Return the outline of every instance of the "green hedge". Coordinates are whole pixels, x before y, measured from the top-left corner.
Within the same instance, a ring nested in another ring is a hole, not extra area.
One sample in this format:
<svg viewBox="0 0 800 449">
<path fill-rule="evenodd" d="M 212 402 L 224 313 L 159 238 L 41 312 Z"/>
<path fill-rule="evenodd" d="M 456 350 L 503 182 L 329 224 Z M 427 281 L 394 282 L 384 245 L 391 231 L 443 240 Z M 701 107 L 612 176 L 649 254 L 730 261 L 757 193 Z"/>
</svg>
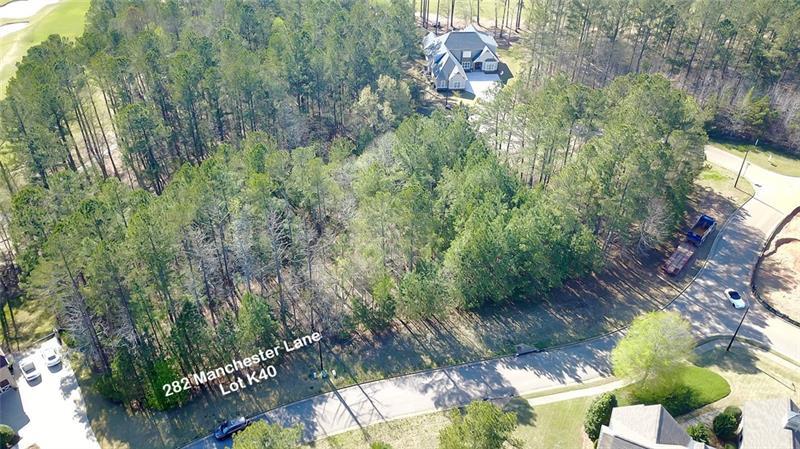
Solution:
<svg viewBox="0 0 800 449">
<path fill-rule="evenodd" d="M 588 408 L 584 422 L 584 429 L 587 435 L 592 441 L 596 441 L 599 437 L 602 425 L 608 425 L 613 408 L 617 406 L 617 397 L 612 393 L 605 393 L 595 399 Z"/>
</svg>

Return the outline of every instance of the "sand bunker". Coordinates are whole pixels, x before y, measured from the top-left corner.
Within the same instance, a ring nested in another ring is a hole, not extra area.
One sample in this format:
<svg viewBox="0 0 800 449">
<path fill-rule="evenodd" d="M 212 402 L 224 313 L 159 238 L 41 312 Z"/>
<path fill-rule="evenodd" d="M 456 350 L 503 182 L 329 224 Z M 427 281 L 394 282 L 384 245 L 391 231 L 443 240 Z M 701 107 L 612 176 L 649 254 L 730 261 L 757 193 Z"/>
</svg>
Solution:
<svg viewBox="0 0 800 449">
<path fill-rule="evenodd" d="M 30 24 L 27 22 L 18 22 L 20 23 L 15 23 L 0 25 L 0 38 L 12 33 L 20 30 L 24 28 Z"/>
<path fill-rule="evenodd" d="M 0 8 L 0 19 L 24 19 L 32 16 L 46 6 L 58 3 L 59 0 L 15 0 L 1 7 Z"/>
</svg>

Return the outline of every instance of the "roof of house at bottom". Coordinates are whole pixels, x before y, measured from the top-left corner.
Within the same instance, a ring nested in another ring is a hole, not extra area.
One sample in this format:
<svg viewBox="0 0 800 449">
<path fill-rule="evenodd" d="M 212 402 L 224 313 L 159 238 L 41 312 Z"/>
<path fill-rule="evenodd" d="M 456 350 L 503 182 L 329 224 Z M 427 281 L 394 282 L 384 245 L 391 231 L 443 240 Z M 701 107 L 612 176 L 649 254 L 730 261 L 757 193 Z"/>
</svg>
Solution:
<svg viewBox="0 0 800 449">
<path fill-rule="evenodd" d="M 633 405 L 635 406 L 618 407 L 613 409 L 609 426 L 603 426 L 597 447 L 599 449 L 710 449 L 707 445 L 693 440 L 666 410 L 660 405 Z"/>
<path fill-rule="evenodd" d="M 788 398 L 780 398 L 746 402 L 743 408 L 743 415 L 742 448 L 800 449 L 800 409 Z"/>
</svg>

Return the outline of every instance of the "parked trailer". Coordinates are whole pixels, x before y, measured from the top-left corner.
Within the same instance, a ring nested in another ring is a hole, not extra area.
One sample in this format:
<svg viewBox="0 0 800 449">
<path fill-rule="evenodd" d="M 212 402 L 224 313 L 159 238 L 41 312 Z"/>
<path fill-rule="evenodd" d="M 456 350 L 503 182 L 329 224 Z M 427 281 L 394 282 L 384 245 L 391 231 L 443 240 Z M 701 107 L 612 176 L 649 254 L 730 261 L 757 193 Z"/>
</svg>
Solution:
<svg viewBox="0 0 800 449">
<path fill-rule="evenodd" d="M 668 274 L 673 276 L 677 275 L 692 257 L 696 249 L 694 245 L 683 241 L 676 249 L 662 267 L 663 270 Z"/>
<path fill-rule="evenodd" d="M 707 215 L 701 215 L 689 231 L 687 232 L 685 241 L 681 242 L 662 267 L 663 271 L 670 275 L 675 276 L 687 265 L 698 248 L 713 231 L 716 225 L 716 221 L 711 217 Z"/>
</svg>

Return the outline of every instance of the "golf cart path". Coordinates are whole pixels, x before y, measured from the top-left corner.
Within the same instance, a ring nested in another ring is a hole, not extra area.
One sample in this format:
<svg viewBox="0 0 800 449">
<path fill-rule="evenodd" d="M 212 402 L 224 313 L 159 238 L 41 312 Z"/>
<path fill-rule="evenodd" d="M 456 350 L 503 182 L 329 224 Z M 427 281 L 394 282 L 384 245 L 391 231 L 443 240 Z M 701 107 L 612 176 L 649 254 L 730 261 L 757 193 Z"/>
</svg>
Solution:
<svg viewBox="0 0 800 449">
<path fill-rule="evenodd" d="M 376 423 L 464 405 L 476 399 L 495 399 L 587 382 L 611 375 L 609 355 L 624 330 L 555 349 L 516 357 L 512 356 L 421 372 L 348 387 L 273 409 L 257 417 L 286 426 L 303 424 L 303 440 L 310 441 Z M 751 297 L 749 286 L 751 272 L 768 236 L 787 214 L 800 204 L 800 179 L 777 174 L 748 163 L 741 174 L 753 184 L 756 193 L 723 226 L 714 242 L 706 264 L 690 285 L 667 306 L 667 310 L 676 310 L 692 323 L 693 331 L 698 338 L 733 334 L 743 314 L 748 313 L 739 334 L 800 363 L 800 329 L 772 315 Z M 712 146 L 705 146 L 707 160 L 737 173 L 743 159 Z M 750 306 L 748 311 L 732 309 L 722 294 L 727 287 L 740 291 Z M 231 444 L 208 437 L 187 445 L 184 449 L 221 448 Z"/>
</svg>

